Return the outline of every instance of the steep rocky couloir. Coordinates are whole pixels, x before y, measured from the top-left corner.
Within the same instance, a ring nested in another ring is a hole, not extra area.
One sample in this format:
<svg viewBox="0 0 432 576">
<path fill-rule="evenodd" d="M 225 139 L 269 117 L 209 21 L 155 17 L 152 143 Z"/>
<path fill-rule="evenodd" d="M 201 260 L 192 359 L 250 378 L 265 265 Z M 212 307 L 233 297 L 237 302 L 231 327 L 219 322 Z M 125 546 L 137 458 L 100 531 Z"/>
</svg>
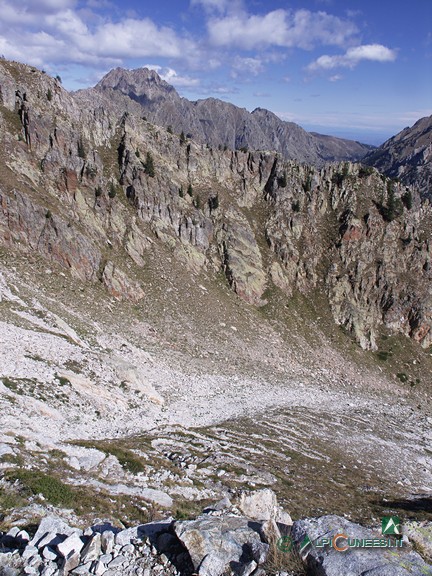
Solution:
<svg viewBox="0 0 432 576">
<path fill-rule="evenodd" d="M 318 168 L 287 161 L 275 152 L 245 152 L 211 147 L 152 124 L 143 118 L 140 104 L 123 95 L 100 91 L 66 92 L 58 81 L 31 67 L 0 60 L 0 117 L 2 166 L 0 176 L 0 244 L 9 250 L 33 251 L 85 282 L 102 283 L 115 298 L 145 302 L 146 282 L 144 271 L 148 251 L 155 242 L 166 248 L 192 275 L 203 271 L 215 277 L 221 269 L 233 291 L 253 306 L 264 305 L 275 286 L 289 298 L 298 291 L 313 299 L 318 292 L 326 297 L 336 323 L 347 328 L 364 348 L 374 348 L 380 327 L 409 336 L 425 347 L 432 343 L 431 331 L 432 313 L 430 255 L 431 205 L 421 199 L 415 189 L 390 180 L 373 169 L 345 162 Z"/>
</svg>

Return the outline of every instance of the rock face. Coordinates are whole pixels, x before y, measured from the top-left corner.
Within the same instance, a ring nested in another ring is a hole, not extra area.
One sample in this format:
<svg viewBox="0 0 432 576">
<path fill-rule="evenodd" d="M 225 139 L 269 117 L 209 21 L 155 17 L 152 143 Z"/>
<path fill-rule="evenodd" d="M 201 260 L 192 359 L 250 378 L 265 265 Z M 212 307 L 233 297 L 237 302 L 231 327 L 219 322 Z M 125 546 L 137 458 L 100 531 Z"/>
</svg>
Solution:
<svg viewBox="0 0 432 576">
<path fill-rule="evenodd" d="M 191 134 L 196 141 L 216 147 L 225 146 L 231 149 L 274 150 L 281 153 L 284 158 L 317 165 L 322 165 L 325 161 L 360 160 L 372 147 L 355 142 L 307 132 L 295 123 L 283 121 L 268 110 L 257 108 L 252 113 L 220 100 L 212 98 L 192 102 L 180 97 L 174 88 L 160 78 L 156 72 L 146 69 L 126 70 L 117 68 L 107 74 L 96 86 L 96 90 L 108 93 L 119 92 L 140 104 L 146 117 L 152 122 L 163 127 L 171 126 L 176 133 Z"/>
<path fill-rule="evenodd" d="M 418 187 L 424 197 L 432 198 L 432 115 L 419 120 L 411 127 L 407 127 L 398 134 L 388 140 L 378 148 L 367 155 L 362 161 L 373 166 L 391 178 L 397 178 L 407 185 L 414 185 Z"/>
<path fill-rule="evenodd" d="M 33 252 L 83 282 L 103 285 L 116 300 L 126 299 L 138 304 L 146 302 L 146 259 L 155 243 L 163 247 L 192 274 L 202 271 L 214 277 L 221 270 L 232 289 L 249 304 L 262 307 L 275 286 L 288 298 L 298 292 L 311 299 L 318 292 L 328 303 L 335 321 L 353 335 L 363 348 L 375 349 L 377 334 L 382 327 L 404 334 L 426 347 L 432 343 L 432 311 L 430 253 L 432 211 L 428 201 L 422 202 L 416 190 L 385 178 L 371 168 L 345 162 L 318 168 L 284 160 L 275 152 L 247 152 L 211 148 L 158 127 L 143 119 L 140 100 L 147 94 L 154 110 L 164 110 L 167 101 L 186 118 L 191 103 L 185 102 L 153 73 L 131 73 L 115 70 L 96 89 L 69 95 L 53 78 L 24 65 L 0 61 L 0 71 L 3 99 L 0 114 L 3 141 L 0 153 L 3 164 L 0 180 L 0 245 L 11 251 Z M 259 109 L 251 115 L 272 126 L 270 131 L 274 138 L 280 133 L 271 114 Z M 29 116 L 24 126 L 20 110 L 24 103 Z"/>
</svg>

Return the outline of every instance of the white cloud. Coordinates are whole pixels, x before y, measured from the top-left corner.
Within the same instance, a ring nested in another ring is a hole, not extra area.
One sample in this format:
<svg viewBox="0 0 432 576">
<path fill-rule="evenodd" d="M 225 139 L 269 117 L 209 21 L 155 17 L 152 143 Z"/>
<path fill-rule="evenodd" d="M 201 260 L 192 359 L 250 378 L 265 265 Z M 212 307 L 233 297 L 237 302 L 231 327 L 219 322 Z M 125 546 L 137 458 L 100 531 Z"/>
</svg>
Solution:
<svg viewBox="0 0 432 576">
<path fill-rule="evenodd" d="M 193 78 L 186 76 L 182 76 L 177 73 L 173 68 L 167 67 L 163 67 L 159 65 L 149 64 L 145 64 L 144 67 L 156 71 L 161 78 L 168 83 L 174 86 L 187 87 L 198 86 L 200 82 L 198 79 Z"/>
<path fill-rule="evenodd" d="M 153 56 L 166 57 L 180 57 L 191 46 L 191 42 L 178 37 L 173 29 L 166 27 L 158 27 L 149 19 L 138 20 L 134 19 L 127 19 L 117 23 L 108 23 L 99 27 L 91 39 L 93 53 L 102 56 L 122 58 Z"/>
<path fill-rule="evenodd" d="M 243 0 L 191 0 L 191 6 L 201 6 L 205 11 L 209 13 L 213 12 L 217 12 L 221 13 L 239 11 L 243 9 Z"/>
<path fill-rule="evenodd" d="M 240 89 L 235 85 L 223 85 L 211 82 L 205 85 L 201 85 L 193 92 L 196 94 L 207 97 L 216 97 L 229 101 L 230 96 L 234 94 L 238 94 Z"/>
<path fill-rule="evenodd" d="M 288 47 L 298 47 L 304 49 L 312 49 L 316 44 L 333 45 L 345 45 L 358 31 L 356 26 L 351 22 L 323 12 L 313 12 L 306 10 L 300 10 L 293 12 L 282 9 L 278 9 L 263 15 L 251 15 L 244 12 L 231 14 L 221 18 L 211 18 L 208 23 L 208 30 L 211 43 L 216 46 L 228 46 L 237 47 L 248 50 L 267 46 Z"/>
<path fill-rule="evenodd" d="M 231 77 L 233 78 L 257 76 L 264 70 L 264 66 L 263 62 L 260 58 L 244 57 L 240 57 L 238 56 L 233 59 L 232 64 Z"/>
<path fill-rule="evenodd" d="M 66 9 L 75 7 L 78 1 L 74 0 L 37 0 L 27 1 L 23 0 L 25 1 L 19 3 L 27 10 L 31 12 L 37 13 L 46 12 L 55 12 Z"/>
<path fill-rule="evenodd" d="M 173 28 L 157 25 L 148 18 L 124 18 L 116 23 L 93 13 L 94 18 L 88 18 L 88 11 L 84 19 L 84 12 L 73 9 L 76 4 L 76 0 L 21 0 L 19 6 L 11 0 L 0 0 L 1 17 L 0 22 L 0 42 L 1 52 L 6 57 L 24 61 L 34 65 L 43 65 L 49 70 L 59 64 L 78 64 L 83 63 L 93 66 L 109 66 L 121 64 L 127 58 L 162 57 L 182 59 L 199 54 L 198 46 L 192 40 L 179 35 Z"/>
<path fill-rule="evenodd" d="M 336 74 L 331 76 L 330 75 L 329 80 L 332 82 L 336 82 L 342 79 L 343 77 L 342 75 Z"/>
<path fill-rule="evenodd" d="M 341 67 L 353 68 L 362 60 L 381 62 L 390 62 L 395 60 L 397 55 L 396 51 L 379 44 L 367 44 L 349 48 L 345 54 L 341 55 L 322 55 L 308 66 L 308 70 L 312 71 L 321 70 L 328 70 Z"/>
</svg>

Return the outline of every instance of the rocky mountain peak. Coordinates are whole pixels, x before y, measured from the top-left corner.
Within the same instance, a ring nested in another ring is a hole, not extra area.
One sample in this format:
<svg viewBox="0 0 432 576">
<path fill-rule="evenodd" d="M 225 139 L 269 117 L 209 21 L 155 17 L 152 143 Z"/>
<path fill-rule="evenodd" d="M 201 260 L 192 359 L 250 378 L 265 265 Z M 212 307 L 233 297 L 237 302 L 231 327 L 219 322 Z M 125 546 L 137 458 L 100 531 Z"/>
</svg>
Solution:
<svg viewBox="0 0 432 576">
<path fill-rule="evenodd" d="M 209 98 L 193 102 L 181 97 L 173 87 L 163 80 L 155 71 L 146 69 L 128 70 L 117 68 L 106 75 L 96 86 L 94 90 L 100 92 L 109 89 L 139 103 L 143 109 L 143 114 L 153 123 L 166 128 L 168 124 L 177 133 L 191 134 L 195 140 L 213 147 L 226 147 L 236 149 L 271 150 L 278 152 L 285 158 L 320 166 L 329 161 L 351 160 L 358 161 L 370 150 L 370 146 L 355 142 L 332 137 L 323 138 L 319 135 L 311 134 L 295 123 L 283 121 L 269 110 L 258 108 L 251 113 L 247 110 L 215 98 Z"/>
<path fill-rule="evenodd" d="M 156 71 L 146 68 L 142 68 L 129 70 L 118 67 L 107 74 L 102 79 L 96 86 L 97 89 L 111 89 L 119 91 L 133 99 L 143 104 L 158 102 L 167 98 L 180 99 L 174 87 L 167 83 L 158 75 Z"/>
<path fill-rule="evenodd" d="M 432 116 L 419 119 L 412 127 L 407 127 L 370 153 L 364 158 L 364 162 L 376 168 L 391 178 L 397 178 L 407 185 L 413 184 L 419 187 L 422 194 L 426 197 L 432 198 Z"/>
</svg>

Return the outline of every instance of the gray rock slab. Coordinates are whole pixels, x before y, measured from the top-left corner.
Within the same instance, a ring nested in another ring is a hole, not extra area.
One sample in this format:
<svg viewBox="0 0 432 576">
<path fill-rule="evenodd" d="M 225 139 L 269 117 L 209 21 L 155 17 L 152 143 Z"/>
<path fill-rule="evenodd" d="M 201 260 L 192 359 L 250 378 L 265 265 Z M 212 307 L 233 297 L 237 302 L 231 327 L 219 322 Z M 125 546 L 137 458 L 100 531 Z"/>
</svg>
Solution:
<svg viewBox="0 0 432 576">
<path fill-rule="evenodd" d="M 37 547 L 30 544 L 28 544 L 24 550 L 22 556 L 23 560 L 28 559 L 36 555 L 38 555 L 39 552 Z"/>
<path fill-rule="evenodd" d="M 121 553 L 124 554 L 134 554 L 135 550 L 135 546 L 132 544 L 127 544 L 121 548 Z"/>
<path fill-rule="evenodd" d="M 59 573 L 57 565 L 52 563 L 47 563 L 44 567 L 41 573 L 41 576 L 57 576 Z"/>
<path fill-rule="evenodd" d="M 102 576 L 106 571 L 106 566 L 99 560 L 92 564 L 92 573 L 96 575 L 97 576 Z"/>
<path fill-rule="evenodd" d="M 30 541 L 30 537 L 27 531 L 25 530 L 19 530 L 19 531 L 16 535 L 16 537 L 17 539 L 22 541 L 23 542 L 28 542 Z"/>
<path fill-rule="evenodd" d="M 140 541 L 147 537 L 151 540 L 156 539 L 158 535 L 169 530 L 173 520 L 169 519 L 165 521 L 149 523 L 126 529 L 119 532 L 115 535 L 115 545 L 124 546 L 134 541 Z"/>
<path fill-rule="evenodd" d="M 14 454 L 14 449 L 13 451 L 12 447 L 7 444 L 3 443 L 0 443 L 0 457 L 7 454 Z"/>
<path fill-rule="evenodd" d="M 69 554 L 64 560 L 61 565 L 61 570 L 64 575 L 66 575 L 71 571 L 78 567 L 80 563 L 80 556 L 79 552 L 72 550 Z"/>
<path fill-rule="evenodd" d="M 226 572 L 227 562 L 223 555 L 215 552 L 211 552 L 205 556 L 199 565 L 198 570 L 199 576 L 208 576 L 221 575 Z"/>
<path fill-rule="evenodd" d="M 205 515 L 191 521 L 176 522 L 174 526 L 175 532 L 190 554 L 195 570 L 199 570 L 199 575 L 212 576 L 216 574 L 221 574 L 231 566 L 236 566 L 235 573 L 240 574 L 244 567 L 252 561 L 255 556 L 265 558 L 267 554 L 268 546 L 262 543 L 259 534 L 252 528 L 247 518 L 235 516 L 229 516 L 219 517 Z"/>
<path fill-rule="evenodd" d="M 66 538 L 64 541 L 57 545 L 57 549 L 61 556 L 67 558 L 73 553 L 80 553 L 84 545 L 84 543 L 78 534 L 74 533 Z"/>
<path fill-rule="evenodd" d="M 90 562 L 83 564 L 80 565 L 76 568 L 71 571 L 70 574 L 76 576 L 84 576 L 91 575 L 91 568 L 92 564 L 93 563 Z"/>
<path fill-rule="evenodd" d="M 106 530 L 102 533 L 101 538 L 101 548 L 102 552 L 106 554 L 110 554 L 112 552 L 114 545 L 115 539 L 115 535 L 112 531 L 108 530 Z"/>
<path fill-rule="evenodd" d="M 404 524 L 403 531 L 414 544 L 421 553 L 422 557 L 428 562 L 432 562 L 432 522 L 422 521 L 424 522 L 416 522 L 412 521 Z"/>
<path fill-rule="evenodd" d="M 67 536 L 63 536 L 62 534 L 58 534 L 55 532 L 48 532 L 38 543 L 38 548 L 41 549 L 45 547 L 46 546 L 55 546 L 65 540 Z"/>
<path fill-rule="evenodd" d="M 263 489 L 248 493 L 241 493 L 237 506 L 244 515 L 249 518 L 262 521 L 274 518 L 277 505 L 277 501 L 275 493 L 269 489 Z"/>
<path fill-rule="evenodd" d="M 45 536 L 49 533 L 59 534 L 65 537 L 75 533 L 81 534 L 82 532 L 76 528 L 72 528 L 65 523 L 62 519 L 54 515 L 43 517 L 36 532 L 33 538 L 30 542 L 31 545 L 37 546 L 44 536 Z"/>
<path fill-rule="evenodd" d="M 111 553 L 106 553 L 108 554 L 103 554 L 99 559 L 104 565 L 108 565 L 112 560 L 113 557 Z"/>
<path fill-rule="evenodd" d="M 124 564 L 128 561 L 127 560 L 123 555 L 118 555 L 120 556 L 117 556 L 110 562 L 108 567 L 111 569 L 115 568 Z"/>
<path fill-rule="evenodd" d="M 333 515 L 317 518 L 312 518 L 296 521 L 293 526 L 291 535 L 294 541 L 299 545 L 307 535 L 314 542 L 307 550 L 306 562 L 312 574 L 318 574 L 322 576 L 417 576 L 432 576 L 432 566 L 426 564 L 419 554 L 406 548 L 377 548 L 373 549 L 351 548 L 344 552 L 338 551 L 331 546 L 317 548 L 314 544 L 316 539 L 331 538 L 338 534 L 344 534 L 353 539 L 383 539 L 380 529 L 372 530 L 351 522 L 344 518 Z M 345 541 L 341 541 L 343 546 Z"/>
<path fill-rule="evenodd" d="M 95 533 L 91 539 L 87 543 L 84 547 L 81 553 L 81 559 L 82 563 L 92 562 L 98 558 L 101 554 L 101 533 Z"/>
</svg>

